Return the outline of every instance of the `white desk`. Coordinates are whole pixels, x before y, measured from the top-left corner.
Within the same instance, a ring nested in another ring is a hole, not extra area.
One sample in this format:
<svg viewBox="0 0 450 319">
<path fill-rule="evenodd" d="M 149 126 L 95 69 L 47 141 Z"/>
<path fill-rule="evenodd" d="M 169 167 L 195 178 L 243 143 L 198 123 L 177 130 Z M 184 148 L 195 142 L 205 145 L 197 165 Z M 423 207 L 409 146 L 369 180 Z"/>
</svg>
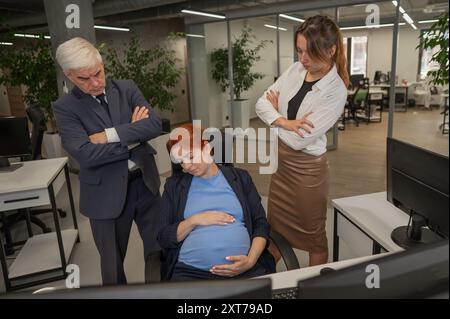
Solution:
<svg viewBox="0 0 450 319">
<path fill-rule="evenodd" d="M 386 192 L 381 192 L 332 200 L 332 204 L 334 208 L 334 229 L 333 260 L 336 261 L 343 259 L 366 256 L 379 253 L 384 251 L 389 252 L 401 251 L 403 249 L 392 241 L 391 236 L 391 232 L 399 226 L 407 225 L 410 217 L 404 212 L 397 208 L 387 200 Z"/>
<path fill-rule="evenodd" d="M 2 239 L 0 235 L 0 258 L 6 290 L 14 290 L 66 278 L 66 265 L 72 249 L 78 239 L 78 229 L 67 163 L 68 158 L 56 158 L 36 161 L 22 162 L 23 166 L 12 172 L 0 172 L 0 212 L 46 205 L 52 205 L 55 228 L 55 232 L 45 234 L 35 235 L 29 232 L 29 238 L 8 270 Z M 62 186 L 64 182 L 62 178 L 64 174 L 68 190 L 74 229 L 61 231 L 56 205 L 55 195 Z M 47 277 L 54 271 L 61 272 L 59 276 Z M 39 277 L 38 281 L 30 281 L 30 277 Z"/>
<path fill-rule="evenodd" d="M 395 89 L 398 89 L 405 90 L 404 106 L 403 111 L 406 112 L 407 112 L 408 106 L 408 92 L 413 83 L 409 83 L 407 84 L 399 84 L 395 85 Z M 370 88 L 375 88 L 380 90 L 385 89 L 387 89 L 386 94 L 387 95 L 389 95 L 389 92 L 390 84 L 370 84 Z M 401 104 L 395 103 L 396 105 L 400 105 Z"/>
<path fill-rule="evenodd" d="M 383 257 L 390 254 L 390 253 L 381 254 L 368 256 L 357 258 L 326 264 L 287 271 L 272 274 L 259 277 L 255 278 L 270 278 L 272 281 L 272 290 L 294 287 L 297 287 L 299 281 L 318 276 L 322 268 L 328 267 L 336 270 L 345 268 L 347 267 Z"/>
</svg>

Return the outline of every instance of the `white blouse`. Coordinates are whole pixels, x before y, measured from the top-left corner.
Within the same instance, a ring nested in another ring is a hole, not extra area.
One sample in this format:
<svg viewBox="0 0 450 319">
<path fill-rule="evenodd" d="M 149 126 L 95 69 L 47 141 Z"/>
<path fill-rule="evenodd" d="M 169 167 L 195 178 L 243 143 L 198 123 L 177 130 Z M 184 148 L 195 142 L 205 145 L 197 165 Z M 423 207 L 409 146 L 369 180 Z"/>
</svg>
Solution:
<svg viewBox="0 0 450 319">
<path fill-rule="evenodd" d="M 347 98 L 347 88 L 337 72 L 335 64 L 332 69 L 321 79 L 312 86 L 312 90 L 306 94 L 296 115 L 296 119 L 300 119 L 309 112 L 314 112 L 307 118 L 313 123 L 314 127 L 309 134 L 302 130 L 303 138 L 295 132 L 287 130 L 283 128 L 277 128 L 277 133 L 280 139 L 294 150 L 300 150 L 311 155 L 319 156 L 325 153 L 327 144 L 326 132 L 337 122 L 343 111 Z M 296 94 L 300 89 L 304 81 L 307 71 L 300 62 L 296 62 L 289 67 L 264 93 L 258 100 L 256 104 L 256 113 L 269 127 L 277 119 L 281 117 L 287 118 L 288 103 Z M 266 97 L 266 93 L 271 90 L 280 92 L 278 103 L 278 112 Z"/>
</svg>

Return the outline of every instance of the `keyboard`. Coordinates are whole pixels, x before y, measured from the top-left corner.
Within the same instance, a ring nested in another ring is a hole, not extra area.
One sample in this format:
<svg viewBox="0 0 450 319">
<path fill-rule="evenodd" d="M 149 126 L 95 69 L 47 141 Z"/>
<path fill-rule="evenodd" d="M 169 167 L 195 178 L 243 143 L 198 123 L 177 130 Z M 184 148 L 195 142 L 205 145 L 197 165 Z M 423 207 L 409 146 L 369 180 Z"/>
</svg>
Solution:
<svg viewBox="0 0 450 319">
<path fill-rule="evenodd" d="M 288 288 L 276 289 L 272 291 L 272 299 L 298 299 L 298 293 L 299 295 L 298 287 L 292 287 Z"/>
</svg>

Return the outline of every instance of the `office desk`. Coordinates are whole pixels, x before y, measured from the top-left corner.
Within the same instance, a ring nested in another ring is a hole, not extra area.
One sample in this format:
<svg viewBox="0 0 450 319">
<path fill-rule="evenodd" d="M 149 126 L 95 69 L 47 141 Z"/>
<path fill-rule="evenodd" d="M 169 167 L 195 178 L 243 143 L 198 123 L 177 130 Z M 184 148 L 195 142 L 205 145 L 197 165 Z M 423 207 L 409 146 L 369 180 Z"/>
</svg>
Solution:
<svg viewBox="0 0 450 319">
<path fill-rule="evenodd" d="M 337 261 L 343 259 L 366 256 L 383 252 L 391 252 L 404 250 L 392 241 L 391 236 L 391 232 L 397 227 L 407 225 L 409 220 L 409 216 L 388 201 L 386 192 L 375 193 L 332 200 L 332 205 L 334 208 L 334 224 L 333 261 Z"/>
<path fill-rule="evenodd" d="M 22 162 L 23 166 L 12 172 L 0 172 L 0 211 L 2 212 L 51 204 L 56 232 L 36 235 L 31 235 L 8 270 L 2 240 L 0 235 L 0 256 L 6 291 L 24 288 L 57 280 L 64 279 L 66 275 L 66 265 L 72 249 L 76 241 L 79 241 L 78 234 L 78 227 L 75 212 L 72 192 L 69 175 L 67 158 L 56 158 L 36 161 Z M 59 221 L 56 204 L 55 195 L 64 183 L 63 174 L 67 187 L 74 227 L 75 228 L 61 231 Z M 57 276 L 48 277 L 54 271 L 62 272 Z M 33 277 L 40 278 L 34 281 L 29 280 Z"/>
<path fill-rule="evenodd" d="M 272 274 L 259 277 L 255 278 L 270 278 L 272 281 L 272 290 L 286 288 L 297 287 L 299 281 L 318 276 L 322 268 L 328 267 L 336 270 L 348 267 L 354 265 L 372 260 L 383 257 L 391 253 L 383 253 L 385 254 L 374 255 L 362 257 L 331 263 L 287 271 Z"/>
<path fill-rule="evenodd" d="M 405 85 L 395 85 L 395 89 L 400 89 L 405 90 L 404 106 L 402 110 L 402 111 L 407 112 L 408 108 L 408 94 L 409 88 L 413 84 L 409 83 Z M 389 96 L 389 92 L 390 84 L 370 84 L 370 88 L 377 88 L 381 90 L 383 89 L 387 89 L 387 91 L 386 95 Z M 394 100 L 395 105 L 401 105 L 396 103 L 395 102 Z"/>
</svg>

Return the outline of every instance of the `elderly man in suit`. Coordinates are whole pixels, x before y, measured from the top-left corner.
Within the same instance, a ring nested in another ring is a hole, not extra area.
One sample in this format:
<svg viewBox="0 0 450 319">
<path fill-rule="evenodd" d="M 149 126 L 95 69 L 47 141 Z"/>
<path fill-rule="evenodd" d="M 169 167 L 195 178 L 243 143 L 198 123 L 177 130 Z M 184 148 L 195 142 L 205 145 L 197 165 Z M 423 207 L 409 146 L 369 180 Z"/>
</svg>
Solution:
<svg viewBox="0 0 450 319">
<path fill-rule="evenodd" d="M 75 86 L 71 92 L 61 97 L 52 105 L 64 147 L 80 165 L 80 212 L 89 218 L 94 240 L 100 255 L 103 285 L 118 284 L 125 284 L 126 280 L 123 264 L 125 258 L 132 222 L 135 221 L 144 245 L 144 253 L 146 264 L 146 282 L 153 281 L 159 272 L 159 247 L 156 240 L 158 225 L 158 210 L 160 203 L 159 185 L 160 181 L 154 158 L 155 151 L 147 142 L 161 134 L 161 120 L 143 96 L 133 81 L 106 79 L 101 56 L 96 48 L 89 42 L 81 38 L 74 38 L 61 44 L 56 50 L 56 59 L 67 77 Z"/>
</svg>

